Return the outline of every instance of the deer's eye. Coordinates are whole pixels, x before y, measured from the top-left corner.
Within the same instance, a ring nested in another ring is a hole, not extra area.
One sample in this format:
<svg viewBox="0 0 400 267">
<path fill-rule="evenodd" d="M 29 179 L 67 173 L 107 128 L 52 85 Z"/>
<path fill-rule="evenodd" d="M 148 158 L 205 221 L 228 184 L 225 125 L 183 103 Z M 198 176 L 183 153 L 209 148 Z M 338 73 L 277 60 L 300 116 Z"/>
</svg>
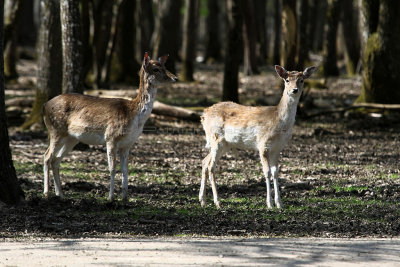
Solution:
<svg viewBox="0 0 400 267">
<path fill-rule="evenodd" d="M 305 81 L 302 79 L 300 79 L 299 82 L 302 83 Z"/>
<path fill-rule="evenodd" d="M 157 72 L 161 71 L 157 68 L 153 69 L 153 72 Z"/>
<path fill-rule="evenodd" d="M 288 83 L 289 83 L 289 79 L 285 79 L 285 82 Z"/>
</svg>

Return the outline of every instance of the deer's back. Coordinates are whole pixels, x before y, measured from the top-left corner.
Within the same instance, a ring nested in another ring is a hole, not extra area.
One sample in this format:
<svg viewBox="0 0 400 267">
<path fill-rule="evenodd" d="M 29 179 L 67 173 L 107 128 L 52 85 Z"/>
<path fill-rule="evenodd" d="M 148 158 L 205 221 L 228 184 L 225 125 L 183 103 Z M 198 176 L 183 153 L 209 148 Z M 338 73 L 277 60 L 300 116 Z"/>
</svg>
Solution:
<svg viewBox="0 0 400 267">
<path fill-rule="evenodd" d="M 257 149 L 258 139 L 267 134 L 274 126 L 277 116 L 277 111 L 276 106 L 250 107 L 231 102 L 220 102 L 206 109 L 202 117 L 202 123 L 207 136 L 207 144 L 208 146 L 214 141 L 211 139 L 222 140 L 234 147 L 243 148 L 248 148 Z"/>
<path fill-rule="evenodd" d="M 74 136 L 84 133 L 88 134 L 103 133 L 105 139 L 114 135 L 122 135 L 130 126 L 132 119 L 137 111 L 131 106 L 133 101 L 117 98 L 102 98 L 77 94 L 62 94 L 48 101 L 44 106 L 44 119 L 49 131 L 55 134 L 68 134 Z"/>
</svg>

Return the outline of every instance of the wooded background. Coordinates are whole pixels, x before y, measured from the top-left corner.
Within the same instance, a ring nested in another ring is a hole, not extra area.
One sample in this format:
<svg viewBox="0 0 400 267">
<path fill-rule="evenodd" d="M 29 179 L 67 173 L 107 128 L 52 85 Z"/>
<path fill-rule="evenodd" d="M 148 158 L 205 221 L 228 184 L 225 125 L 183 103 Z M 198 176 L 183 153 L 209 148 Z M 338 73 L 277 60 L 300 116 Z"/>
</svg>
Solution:
<svg viewBox="0 0 400 267">
<path fill-rule="evenodd" d="M 110 88 L 111 84 L 123 83 L 134 86 L 138 85 L 138 74 L 144 53 L 148 51 L 153 59 L 169 53 L 166 68 L 179 76 L 180 81 L 188 82 L 193 81 L 197 62 L 224 65 L 224 76 L 222 92 L 222 100 L 238 101 L 238 74 L 240 69 L 246 75 L 258 74 L 261 66 L 278 64 L 289 70 L 302 70 L 313 63 L 319 65 L 319 72 L 323 77 L 362 74 L 362 90 L 357 102 L 392 104 L 400 103 L 400 15 L 400 1 L 379 0 L 156 0 L 15 0 L 0 0 L 4 13 L 4 34 L 0 34 L 4 42 L 4 75 L 6 82 L 18 79 L 16 64 L 20 58 L 35 60 L 38 66 L 35 102 L 31 114 L 21 127 L 25 129 L 42 120 L 42 105 L 49 99 L 64 92 L 83 93 L 86 88 Z M 4 82 L 1 89 L 4 103 Z"/>
</svg>

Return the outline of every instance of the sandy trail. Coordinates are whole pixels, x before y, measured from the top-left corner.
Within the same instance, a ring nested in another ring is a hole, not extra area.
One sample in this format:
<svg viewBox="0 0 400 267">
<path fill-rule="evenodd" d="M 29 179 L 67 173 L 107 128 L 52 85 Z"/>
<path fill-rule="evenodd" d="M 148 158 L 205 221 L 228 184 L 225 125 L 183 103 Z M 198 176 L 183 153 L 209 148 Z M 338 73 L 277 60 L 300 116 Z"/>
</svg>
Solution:
<svg viewBox="0 0 400 267">
<path fill-rule="evenodd" d="M 288 266 L 307 265 L 330 266 L 366 266 L 372 263 L 376 266 L 400 266 L 400 239 L 351 239 L 289 238 L 281 239 L 277 238 L 267 239 L 170 239 L 166 238 L 146 239 L 131 238 L 133 239 L 59 239 L 45 240 L 3 241 L 0 245 L 0 266 L 144 266 L 180 266 L 203 265 L 248 266 L 271 265 Z"/>
</svg>

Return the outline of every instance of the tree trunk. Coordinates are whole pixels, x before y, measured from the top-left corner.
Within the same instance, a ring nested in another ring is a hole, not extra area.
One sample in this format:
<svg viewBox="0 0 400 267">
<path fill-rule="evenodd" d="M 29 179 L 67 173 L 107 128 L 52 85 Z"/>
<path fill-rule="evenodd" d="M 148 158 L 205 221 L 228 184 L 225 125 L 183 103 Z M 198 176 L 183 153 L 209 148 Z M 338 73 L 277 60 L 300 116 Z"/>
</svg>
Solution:
<svg viewBox="0 0 400 267">
<path fill-rule="evenodd" d="M 182 65 L 180 79 L 183 81 L 193 81 L 194 79 L 193 75 L 194 71 L 194 66 L 196 54 L 196 50 L 197 34 L 198 30 L 197 28 L 198 22 L 199 0 L 186 0 L 185 5 L 185 12 L 183 30 L 182 60 Z"/>
<path fill-rule="evenodd" d="M 209 0 L 211 1 L 207 1 L 208 13 L 206 23 L 207 33 L 205 37 L 205 54 L 204 61 L 210 60 L 217 61 L 221 60 L 222 56 L 221 54 L 221 50 L 219 20 L 218 15 L 220 11 L 220 6 L 221 2 L 215 1 Z"/>
<path fill-rule="evenodd" d="M 139 85 L 139 75 L 140 65 L 135 58 L 135 40 L 136 34 L 135 17 L 131 14 L 135 14 L 136 3 L 134 1 L 124 0 L 121 4 L 118 19 L 118 29 L 116 39 L 116 50 L 112 58 L 111 69 L 112 74 L 111 79 L 112 81 L 119 82 L 132 83 L 137 86 Z"/>
<path fill-rule="evenodd" d="M 25 129 L 34 125 L 43 126 L 42 113 L 43 104 L 50 99 L 62 93 L 62 69 L 61 34 L 60 15 L 59 0 L 41 0 L 41 22 L 38 40 L 37 52 L 38 56 L 37 79 L 37 85 L 34 104 L 31 112 L 27 119 L 21 128 Z"/>
<path fill-rule="evenodd" d="M 164 66 L 173 73 L 176 73 L 176 69 L 175 64 L 178 58 L 178 53 L 180 45 L 180 37 L 179 32 L 181 21 L 181 16 L 180 11 L 182 4 L 182 0 L 163 0 L 161 4 L 158 9 L 158 14 L 157 19 L 155 25 L 155 29 L 152 37 L 153 49 L 153 57 L 157 57 L 169 54 L 168 60 Z"/>
<path fill-rule="evenodd" d="M 238 91 L 238 79 L 240 59 L 242 53 L 241 49 L 242 35 L 242 27 L 243 21 L 242 17 L 241 0 L 227 0 L 226 4 L 227 4 L 226 10 L 228 20 L 227 27 L 228 34 L 226 44 L 226 50 L 224 70 L 223 90 L 222 101 L 228 101 L 239 102 Z"/>
<path fill-rule="evenodd" d="M 3 22 L 4 10 L 4 2 L 0 0 L 0 51 L 2 52 L 0 56 L 0 201 L 1 201 L 7 204 L 17 204 L 24 199 L 24 194 L 19 184 L 13 164 L 12 160 L 11 151 L 9 145 L 9 138 L 8 134 L 5 110 L 5 102 L 4 69 L 3 46 L 4 26 Z"/>
<path fill-rule="evenodd" d="M 83 93 L 82 72 L 82 44 L 81 23 L 79 7 L 79 1 L 61 0 L 60 7 L 60 12 L 62 32 L 63 69 L 63 93 Z"/>
<path fill-rule="evenodd" d="M 22 0 L 9 0 L 9 9 L 6 16 L 5 21 L 6 25 L 5 26 L 5 38 L 4 43 L 5 47 L 4 56 L 4 71 L 5 77 L 9 80 L 18 79 L 18 74 L 16 68 L 16 64 L 18 56 L 17 53 L 18 37 L 18 33 L 19 23 L 21 18 L 22 4 Z"/>
<path fill-rule="evenodd" d="M 327 25 L 328 27 L 324 44 L 323 73 L 325 77 L 332 76 L 339 76 L 339 70 L 337 66 L 337 57 L 336 40 L 339 20 L 340 14 L 340 9 L 342 5 L 342 0 L 329 0 L 329 6 L 327 16 Z"/>
<path fill-rule="evenodd" d="M 298 56 L 297 69 L 299 70 L 303 70 L 305 66 L 305 63 L 308 59 L 308 54 L 310 50 L 310 46 L 309 25 L 309 13 L 310 5 L 309 0 L 301 0 L 300 5 L 299 26 L 299 37 L 298 42 L 299 40 L 298 49 Z"/>
<path fill-rule="evenodd" d="M 258 45 L 259 46 L 258 51 L 256 55 L 258 58 L 257 62 L 263 65 L 267 63 L 269 46 L 268 47 L 267 25 L 267 2 L 269 1 L 263 0 L 254 0 L 253 11 L 255 19 L 255 27 Z"/>
<path fill-rule="evenodd" d="M 359 0 L 359 21 L 360 27 L 359 31 L 361 50 L 361 59 L 363 62 L 363 57 L 365 50 L 367 41 L 370 36 L 377 30 L 379 18 L 379 10 L 380 0 Z M 366 63 L 362 62 L 362 66 Z"/>
<path fill-rule="evenodd" d="M 342 20 L 344 38 L 346 63 L 347 73 L 351 75 L 355 74 L 356 69 L 360 56 L 360 40 L 358 34 L 358 22 L 354 15 L 354 11 L 353 0 L 346 0 L 341 4 L 343 4 L 342 11 L 343 9 L 342 16 L 341 22 Z"/>
<path fill-rule="evenodd" d="M 400 17 L 398 13 L 400 9 L 400 1 L 380 0 L 378 25 L 375 32 L 369 37 L 367 42 L 363 60 L 364 65 L 362 91 L 356 102 L 378 103 L 387 104 L 396 104 L 400 103 L 400 64 L 400 46 L 398 45 L 400 41 Z M 367 6 L 369 1 L 364 1 L 363 4 Z"/>
<path fill-rule="evenodd" d="M 297 40 L 297 25 L 296 4 L 296 0 L 283 0 L 282 5 L 282 34 L 281 57 L 281 65 L 288 70 L 292 70 L 296 69 Z"/>
<path fill-rule="evenodd" d="M 18 45 L 23 46 L 27 46 L 32 48 L 35 47 L 37 35 L 37 28 L 34 21 L 34 8 L 35 2 L 38 2 L 38 0 L 32 0 L 30 1 L 22 1 L 21 6 L 21 13 L 18 28 L 19 28 L 18 33 Z"/>
<path fill-rule="evenodd" d="M 136 45 L 138 49 L 136 49 L 136 57 L 140 63 L 145 52 L 149 52 L 153 50 L 152 45 L 152 37 L 154 30 L 155 24 L 153 10 L 152 5 L 152 1 L 146 0 L 138 0 L 137 3 L 137 13 L 136 17 L 137 33 L 136 31 L 137 40 Z M 177 9 L 172 11 L 172 15 L 178 18 L 167 18 L 165 19 L 174 20 L 180 22 L 179 6 Z M 181 5 L 181 0 L 176 0 L 176 6 Z M 169 56 L 167 63 L 171 61 L 171 56 Z M 174 25 L 179 29 L 179 23 Z M 157 7 L 160 9 L 160 6 Z M 156 54 L 153 56 L 157 56 Z M 169 68 L 166 69 L 170 70 Z"/>
<path fill-rule="evenodd" d="M 94 57 L 93 55 L 94 65 L 94 74 L 95 86 L 98 88 L 104 88 L 108 86 L 105 82 L 105 78 L 103 75 L 103 69 L 106 68 L 106 57 L 110 39 L 112 38 L 111 33 L 114 5 L 114 1 L 104 0 L 98 0 L 94 2 L 94 21 L 95 23 L 94 28 L 93 45 L 93 49 Z"/>
<path fill-rule="evenodd" d="M 242 0 L 241 7 L 242 5 L 243 19 L 243 33 L 244 55 L 244 74 L 247 75 L 258 74 L 259 72 L 257 67 L 256 50 L 256 36 L 255 29 L 254 14 L 253 1 L 249 0 Z"/>
<path fill-rule="evenodd" d="M 314 0 L 314 4 L 315 6 L 312 14 L 314 14 L 316 18 L 315 22 L 313 23 L 314 29 L 312 29 L 313 33 L 313 39 L 312 47 L 314 51 L 318 52 L 322 50 L 323 48 L 323 44 L 325 29 L 326 16 L 328 7 L 328 3 L 327 0 Z"/>
<path fill-rule="evenodd" d="M 93 1 L 89 0 L 80 0 L 81 7 L 81 11 L 82 17 L 81 15 L 82 45 L 82 82 L 84 85 L 84 87 L 91 87 L 90 80 L 89 82 L 87 78 L 88 74 L 93 66 L 93 55 L 92 46 L 93 42 L 92 38 L 92 34 L 94 26 L 94 21 L 93 14 L 94 10 L 93 5 Z"/>
<path fill-rule="evenodd" d="M 281 27 L 282 23 L 281 14 L 281 0 L 274 0 L 274 33 L 275 37 L 274 38 L 273 59 L 273 65 L 280 64 L 280 60 L 281 56 L 280 54 L 281 36 Z"/>
</svg>

